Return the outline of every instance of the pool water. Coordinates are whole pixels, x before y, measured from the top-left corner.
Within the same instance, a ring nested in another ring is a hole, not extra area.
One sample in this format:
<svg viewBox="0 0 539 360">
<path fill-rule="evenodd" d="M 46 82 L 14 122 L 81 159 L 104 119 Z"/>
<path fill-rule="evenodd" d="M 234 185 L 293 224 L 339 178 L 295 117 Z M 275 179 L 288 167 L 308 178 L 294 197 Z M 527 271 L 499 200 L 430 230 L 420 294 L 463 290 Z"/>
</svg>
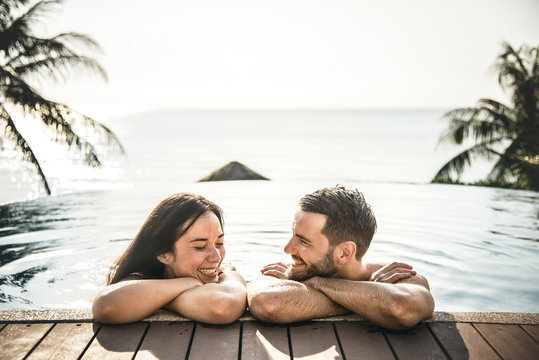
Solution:
<svg viewBox="0 0 539 360">
<path fill-rule="evenodd" d="M 0 308 L 88 308 L 98 288 L 103 285 L 108 266 L 125 248 L 156 204 L 172 193 L 188 191 L 204 195 L 224 208 L 227 257 L 249 282 L 258 277 L 260 268 L 267 263 L 288 260 L 282 249 L 290 237 L 292 217 L 300 197 L 318 188 L 339 183 L 361 190 L 377 215 L 378 229 L 367 255 L 367 261 L 405 261 L 428 278 L 436 303 L 436 311 L 502 311 L 539 312 L 539 193 L 504 189 L 428 184 L 430 178 L 454 150 L 433 151 L 440 130 L 439 111 L 350 111 L 346 112 L 162 112 L 133 115 L 107 120 L 127 148 L 128 157 L 91 176 L 74 170 L 79 166 L 56 158 L 43 166 L 50 169 L 56 195 L 44 198 L 31 180 L 27 189 L 14 186 L 1 190 L 5 204 L 0 206 Z M 196 183 L 197 179 L 232 159 L 242 162 L 273 180 Z M 7 173 L 3 169 L 1 182 L 9 185 L 14 171 Z"/>
</svg>

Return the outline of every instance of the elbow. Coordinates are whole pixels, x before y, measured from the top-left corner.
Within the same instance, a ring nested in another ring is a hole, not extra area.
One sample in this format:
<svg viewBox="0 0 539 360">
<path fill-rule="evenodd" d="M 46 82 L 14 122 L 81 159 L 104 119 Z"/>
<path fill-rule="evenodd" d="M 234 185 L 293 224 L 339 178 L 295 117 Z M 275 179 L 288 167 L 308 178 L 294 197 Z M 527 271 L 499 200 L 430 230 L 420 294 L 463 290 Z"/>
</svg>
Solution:
<svg viewBox="0 0 539 360">
<path fill-rule="evenodd" d="M 212 302 L 210 306 L 211 315 L 210 318 L 212 324 L 220 325 L 227 324 L 231 323 L 237 320 L 244 314 L 246 307 L 246 297 L 244 293 L 243 296 L 244 297 L 235 295 L 235 296 L 227 295 L 229 296 L 216 297 Z"/>
<path fill-rule="evenodd" d="M 390 316 L 392 320 L 390 326 L 386 327 L 395 330 L 405 330 L 411 328 L 420 322 L 428 319 L 432 316 L 434 309 L 434 301 L 429 292 L 423 296 L 414 296 L 402 294 L 396 296 L 391 306 L 390 312 Z"/>
<path fill-rule="evenodd" d="M 269 292 L 263 292 L 255 295 L 249 296 L 248 301 L 249 311 L 252 316 L 257 319 L 261 321 L 273 323 L 279 323 L 281 322 L 278 316 L 280 312 L 278 306 L 277 307 L 278 302 L 276 297 L 273 293 Z"/>
<path fill-rule="evenodd" d="M 92 308 L 92 312 L 95 320 L 102 323 L 110 324 L 114 324 L 119 322 L 115 319 L 115 315 L 117 312 L 114 306 L 106 298 L 102 296 L 98 296 L 93 302 Z"/>
</svg>

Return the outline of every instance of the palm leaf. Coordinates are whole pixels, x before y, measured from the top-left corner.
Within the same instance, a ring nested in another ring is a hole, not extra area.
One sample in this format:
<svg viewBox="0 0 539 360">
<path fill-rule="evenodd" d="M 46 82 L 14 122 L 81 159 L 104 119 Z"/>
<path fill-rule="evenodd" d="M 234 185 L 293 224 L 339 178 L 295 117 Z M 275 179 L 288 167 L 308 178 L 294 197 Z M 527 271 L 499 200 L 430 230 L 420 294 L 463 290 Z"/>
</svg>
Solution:
<svg viewBox="0 0 539 360">
<path fill-rule="evenodd" d="M 13 139 L 17 147 L 23 155 L 23 159 L 27 161 L 33 165 L 44 186 L 46 192 L 49 196 L 51 192 L 48 182 L 38 161 L 32 149 L 24 137 L 20 133 L 17 129 L 12 119 L 9 114 L 4 107 L 0 103 L 0 120 L 5 122 L 4 130 L 6 137 Z"/>
<path fill-rule="evenodd" d="M 503 105 L 500 107 L 495 106 L 496 103 L 492 100 L 486 99 L 482 99 L 477 106 L 473 107 L 458 108 L 447 113 L 443 117 L 449 121 L 449 127 L 441 134 L 439 142 L 449 141 L 456 144 L 460 144 L 467 138 L 472 136 L 478 141 L 489 141 L 494 138 L 502 135 L 507 138 L 511 137 L 507 130 L 513 121 L 508 110 Z"/>
<path fill-rule="evenodd" d="M 489 159 L 496 153 L 490 146 L 503 140 L 502 138 L 498 138 L 475 145 L 459 153 L 445 164 L 440 169 L 434 177 L 432 181 L 437 182 L 443 182 L 451 180 L 451 174 L 455 172 L 459 178 L 466 166 L 470 165 L 473 158 L 482 157 Z"/>
<path fill-rule="evenodd" d="M 80 137 L 73 131 L 70 123 L 66 116 L 69 113 L 65 110 L 67 106 L 50 101 L 42 97 L 32 88 L 15 74 L 11 72 L 0 69 L 1 79 L 7 78 L 10 85 L 1 87 L 3 95 L 11 102 L 19 107 L 26 113 L 39 117 L 46 126 L 53 129 L 57 135 L 55 140 L 66 144 L 71 148 L 75 149 L 82 155 L 86 163 L 90 166 L 100 166 L 100 161 L 92 145 Z M 0 84 L 5 83 L 0 80 Z"/>
<path fill-rule="evenodd" d="M 16 19 L 12 19 L 9 12 L 5 17 L 2 18 L 2 28 L 0 34 L 0 51 L 4 51 L 7 56 L 11 56 L 11 54 L 16 53 L 30 46 L 29 41 L 31 41 L 31 29 L 34 24 L 41 22 L 43 16 L 56 8 L 60 4 L 64 1 L 60 0 L 44 0 L 38 2 L 32 6 L 25 12 Z M 9 9 L 12 13 L 15 6 L 12 6 Z M 22 5 L 27 2 L 21 2 Z"/>
</svg>

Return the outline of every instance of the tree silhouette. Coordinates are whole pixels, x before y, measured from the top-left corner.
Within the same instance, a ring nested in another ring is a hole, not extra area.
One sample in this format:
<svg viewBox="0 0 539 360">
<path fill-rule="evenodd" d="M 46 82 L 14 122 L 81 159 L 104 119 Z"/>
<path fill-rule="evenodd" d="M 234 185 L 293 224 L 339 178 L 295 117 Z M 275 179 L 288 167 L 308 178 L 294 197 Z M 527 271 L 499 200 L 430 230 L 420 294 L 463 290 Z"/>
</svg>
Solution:
<svg viewBox="0 0 539 360">
<path fill-rule="evenodd" d="M 504 51 L 498 56 L 496 67 L 500 86 L 511 94 L 512 107 L 490 99 L 480 99 L 476 106 L 455 109 L 444 115 L 449 121 L 449 127 L 439 140 L 460 144 L 468 137 L 473 137 L 476 144 L 457 155 L 445 164 L 434 177 L 433 182 L 454 182 L 450 175 L 455 172 L 459 178 L 466 165 L 470 165 L 472 160 L 477 157 L 497 160 L 487 177 L 487 182 L 498 185 L 509 184 L 515 188 L 539 190 L 539 60 L 538 55 L 539 47 L 532 48 L 524 45 L 517 52 L 509 43 L 503 43 Z"/>
<path fill-rule="evenodd" d="M 16 110 L 21 110 L 27 119 L 43 122 L 55 135 L 54 141 L 60 142 L 77 151 L 88 166 L 97 167 L 102 165 L 93 145 L 73 130 L 74 121 L 80 121 L 86 128 L 91 128 L 110 145 L 114 146 L 123 154 L 123 147 L 111 130 L 93 119 L 75 111 L 68 106 L 45 98 L 31 85 L 32 81 L 54 81 L 65 80 L 75 71 L 89 71 L 107 79 L 105 70 L 94 58 L 81 54 L 76 51 L 100 51 L 99 45 L 88 36 L 74 32 L 63 33 L 47 38 L 37 36 L 32 29 L 41 23 L 47 14 L 62 4 L 62 0 L 1 0 L 0 5 L 0 129 L 4 129 L 2 136 L 4 141 L 11 140 L 24 159 L 32 164 L 41 180 L 48 195 L 52 193 L 43 170 L 32 148 L 17 128 L 12 115 Z"/>
</svg>

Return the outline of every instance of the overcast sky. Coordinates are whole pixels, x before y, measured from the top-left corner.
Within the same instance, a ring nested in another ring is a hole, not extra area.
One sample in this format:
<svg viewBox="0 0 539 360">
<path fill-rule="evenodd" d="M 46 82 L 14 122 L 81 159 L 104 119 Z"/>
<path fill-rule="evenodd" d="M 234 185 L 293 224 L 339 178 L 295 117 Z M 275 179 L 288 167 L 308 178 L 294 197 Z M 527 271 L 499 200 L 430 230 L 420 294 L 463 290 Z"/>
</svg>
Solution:
<svg viewBox="0 0 539 360">
<path fill-rule="evenodd" d="M 144 1 L 140 0 L 70 0 L 51 18 L 47 32 L 75 31 L 88 34 L 100 43 L 105 52 L 99 58 L 109 74 L 109 83 L 104 83 L 90 77 L 81 76 L 80 80 L 47 89 L 45 95 L 68 104 L 129 104 L 184 108 L 349 108 L 449 107 L 471 105 L 482 96 L 505 100 L 504 94 L 499 88 L 492 66 L 504 40 L 518 47 L 522 44 L 539 45 L 539 0 L 454 0 L 450 1 L 416 0 L 373 1 L 345 0 L 197 0 L 191 1 L 169 0 Z"/>
</svg>

